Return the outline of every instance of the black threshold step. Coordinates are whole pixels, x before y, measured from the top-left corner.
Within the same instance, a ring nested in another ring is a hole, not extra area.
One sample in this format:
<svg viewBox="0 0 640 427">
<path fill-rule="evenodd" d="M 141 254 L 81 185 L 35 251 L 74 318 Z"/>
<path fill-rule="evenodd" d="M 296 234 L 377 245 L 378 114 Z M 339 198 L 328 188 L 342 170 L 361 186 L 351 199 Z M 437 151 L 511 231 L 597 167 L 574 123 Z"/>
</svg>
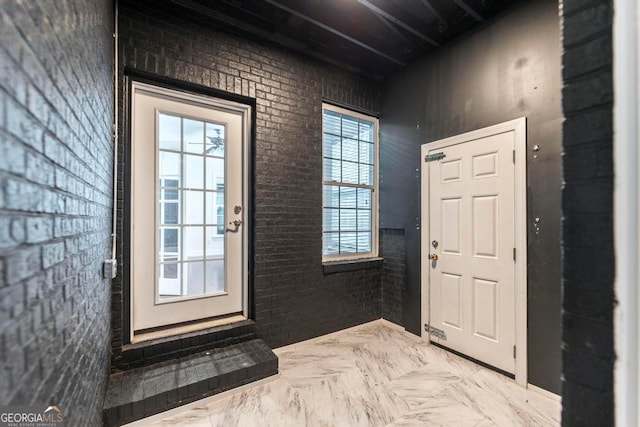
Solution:
<svg viewBox="0 0 640 427">
<path fill-rule="evenodd" d="M 150 416 L 269 376 L 278 374 L 278 358 L 261 339 L 253 339 L 245 342 L 205 351 L 175 359 L 111 374 L 103 414 L 104 426 L 118 426 Z"/>
<path fill-rule="evenodd" d="M 248 319 L 174 336 L 170 336 L 126 345 L 121 353 L 114 356 L 112 360 L 112 372 L 146 366 L 160 362 L 178 358 L 203 351 L 235 344 L 258 338 L 256 326 L 254 321 Z"/>
</svg>

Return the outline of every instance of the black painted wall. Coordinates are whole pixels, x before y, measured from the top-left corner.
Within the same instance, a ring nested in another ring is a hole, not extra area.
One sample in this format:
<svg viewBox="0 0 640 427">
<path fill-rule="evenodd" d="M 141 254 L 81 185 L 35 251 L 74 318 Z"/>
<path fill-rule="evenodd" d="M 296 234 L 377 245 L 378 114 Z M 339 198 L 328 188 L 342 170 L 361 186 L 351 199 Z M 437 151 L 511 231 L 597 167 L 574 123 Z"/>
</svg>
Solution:
<svg viewBox="0 0 640 427">
<path fill-rule="evenodd" d="M 180 8 L 167 2 L 141 1 L 121 1 L 120 6 L 120 58 L 122 66 L 255 99 L 257 104 L 255 153 L 255 258 L 254 287 L 255 321 L 264 340 L 273 348 L 380 318 L 381 297 L 380 268 L 324 275 L 322 270 L 321 249 L 322 215 L 322 181 L 321 106 L 323 97 L 372 111 L 378 111 L 380 95 L 377 85 L 330 66 L 269 44 L 216 31 L 207 19 L 201 24 L 198 16 L 189 16 Z M 114 306 L 112 346 L 117 350 L 123 345 L 124 296 L 122 277 L 114 284 Z M 119 95 L 122 114 L 126 117 L 127 93 Z M 124 138 L 120 141 L 122 152 L 129 149 L 128 141 Z M 120 189 L 124 189 L 122 172 L 120 176 Z M 119 196 L 129 196 L 122 190 Z M 125 83 L 121 70 L 121 83 Z"/>
<path fill-rule="evenodd" d="M 407 278 L 403 317 L 405 327 L 416 334 L 420 334 L 420 231 L 416 226 L 420 218 L 420 145 L 429 142 L 521 117 L 527 116 L 528 219 L 528 342 L 529 382 L 556 393 L 560 393 L 561 359 L 561 314 L 560 221 L 562 113 L 561 106 L 560 36 L 557 0 L 543 0 L 517 4 L 470 33 L 441 48 L 433 54 L 388 79 L 383 91 L 383 106 L 381 120 L 381 228 L 401 228 L 405 229 Z M 539 144 L 540 150 L 535 158 L 531 148 Z M 542 218 L 538 228 L 534 227 L 534 217 Z"/>
<path fill-rule="evenodd" d="M 563 223 L 563 384 L 563 425 L 614 426 L 613 369 L 615 359 L 613 337 L 614 280 L 613 209 L 613 170 L 612 1 L 565 0 L 563 8 L 563 107 L 566 118 L 563 130 L 563 147 L 564 187 L 562 195 Z"/>
<path fill-rule="evenodd" d="M 4 1 L 0 3 L 0 405 L 7 405 L 59 405 L 65 416 L 66 425 L 99 425 L 109 366 L 110 282 L 101 278 L 102 261 L 110 257 L 113 149 L 111 125 L 113 119 L 112 54 L 113 10 L 111 0 L 58 0 L 46 2 Z"/>
</svg>

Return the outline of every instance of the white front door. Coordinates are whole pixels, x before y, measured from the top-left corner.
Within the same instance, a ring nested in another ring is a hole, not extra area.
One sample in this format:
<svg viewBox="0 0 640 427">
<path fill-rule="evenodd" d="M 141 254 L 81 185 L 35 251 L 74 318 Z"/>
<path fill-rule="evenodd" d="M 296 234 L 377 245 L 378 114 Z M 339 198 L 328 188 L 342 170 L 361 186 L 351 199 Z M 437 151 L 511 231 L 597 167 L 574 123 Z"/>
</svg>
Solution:
<svg viewBox="0 0 640 427">
<path fill-rule="evenodd" d="M 454 145 L 426 144 L 428 187 L 428 240 L 423 245 L 430 253 L 423 253 L 423 269 L 428 269 L 429 285 L 429 323 L 432 341 L 510 373 L 515 373 L 515 356 L 514 352 L 516 316 L 515 221 L 515 169 L 514 132 L 504 132 L 469 140 L 449 141 Z"/>
<path fill-rule="evenodd" d="M 244 206 L 243 157 L 246 137 L 245 120 L 247 111 L 236 111 L 213 99 L 188 95 L 134 82 L 132 105 L 132 245 L 131 256 L 132 318 L 134 331 L 242 312 L 245 290 L 245 211 Z"/>
</svg>

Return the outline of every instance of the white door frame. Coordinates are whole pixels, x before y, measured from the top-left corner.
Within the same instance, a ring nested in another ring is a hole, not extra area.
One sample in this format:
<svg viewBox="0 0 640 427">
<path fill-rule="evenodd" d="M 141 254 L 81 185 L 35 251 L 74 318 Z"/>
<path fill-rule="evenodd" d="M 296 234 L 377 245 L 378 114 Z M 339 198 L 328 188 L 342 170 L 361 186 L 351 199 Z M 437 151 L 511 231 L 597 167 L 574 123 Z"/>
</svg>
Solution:
<svg viewBox="0 0 640 427">
<path fill-rule="evenodd" d="M 248 317 L 248 269 L 249 255 L 248 251 L 249 241 L 249 235 L 248 231 L 251 225 L 249 221 L 249 181 L 251 150 L 251 128 L 252 106 L 216 97 L 183 92 L 177 89 L 170 89 L 133 80 L 131 84 L 131 107 L 132 115 L 130 121 L 130 126 L 136 122 L 133 116 L 135 98 L 133 94 L 138 90 L 146 92 L 191 104 L 202 105 L 210 108 L 237 113 L 242 116 L 242 192 L 242 206 L 246 207 L 241 213 L 243 226 L 239 228 L 242 238 L 242 313 L 244 317 Z M 129 289 L 130 295 L 129 301 L 130 309 L 130 342 L 134 342 L 133 309 L 133 289 Z M 134 262 L 130 262 L 129 277 L 133 277 Z M 132 205 L 134 196 L 132 187 L 129 197 Z M 135 242 L 131 241 L 130 256 L 132 256 Z M 130 160 L 133 168 L 135 161 L 132 154 Z M 133 236 L 133 221 L 131 221 L 131 228 L 129 232 Z M 135 286 L 130 280 L 130 287 Z M 197 329 L 196 325 L 191 329 Z"/>
<path fill-rule="evenodd" d="M 640 293 L 638 289 L 640 270 L 640 199 L 638 192 L 640 188 L 640 148 L 640 105 L 640 8 L 636 1 L 614 0 L 614 20 L 613 24 L 614 54 L 613 62 L 614 76 L 614 171 L 615 175 L 614 204 L 615 296 L 617 302 L 614 319 L 614 336 L 616 359 L 614 370 L 614 397 L 616 426 L 640 426 L 640 416 L 638 406 L 640 402 L 640 317 L 638 313 L 640 306 Z"/>
<path fill-rule="evenodd" d="M 517 354 L 515 368 L 515 379 L 518 384 L 526 386 L 528 381 L 527 370 L 527 221 L 526 188 L 526 118 L 522 117 L 514 120 L 421 145 L 421 260 L 425 259 L 430 251 L 429 244 L 431 240 L 429 234 L 429 164 L 424 162 L 424 158 L 430 151 L 487 137 L 506 132 L 514 132 L 515 166 L 515 243 L 517 258 L 515 265 L 515 344 L 517 348 Z M 430 333 L 425 332 L 424 325 L 430 321 L 430 269 L 421 267 L 421 311 L 422 337 L 429 340 Z"/>
</svg>

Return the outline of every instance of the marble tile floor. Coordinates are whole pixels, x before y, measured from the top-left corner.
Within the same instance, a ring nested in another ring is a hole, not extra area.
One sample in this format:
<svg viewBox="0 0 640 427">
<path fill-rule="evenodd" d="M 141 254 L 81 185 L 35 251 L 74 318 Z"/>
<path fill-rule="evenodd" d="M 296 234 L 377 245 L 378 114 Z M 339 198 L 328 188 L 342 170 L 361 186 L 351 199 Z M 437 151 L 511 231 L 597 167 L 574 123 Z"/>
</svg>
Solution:
<svg viewBox="0 0 640 427">
<path fill-rule="evenodd" d="M 513 380 L 436 347 L 427 345 L 419 338 L 384 320 L 379 320 L 339 332 L 275 350 L 279 358 L 280 374 L 272 378 L 196 402 L 137 422 L 131 425 L 158 426 L 246 427 L 259 426 L 485 426 L 560 426 L 561 403 L 538 392 L 518 386 Z"/>
</svg>

